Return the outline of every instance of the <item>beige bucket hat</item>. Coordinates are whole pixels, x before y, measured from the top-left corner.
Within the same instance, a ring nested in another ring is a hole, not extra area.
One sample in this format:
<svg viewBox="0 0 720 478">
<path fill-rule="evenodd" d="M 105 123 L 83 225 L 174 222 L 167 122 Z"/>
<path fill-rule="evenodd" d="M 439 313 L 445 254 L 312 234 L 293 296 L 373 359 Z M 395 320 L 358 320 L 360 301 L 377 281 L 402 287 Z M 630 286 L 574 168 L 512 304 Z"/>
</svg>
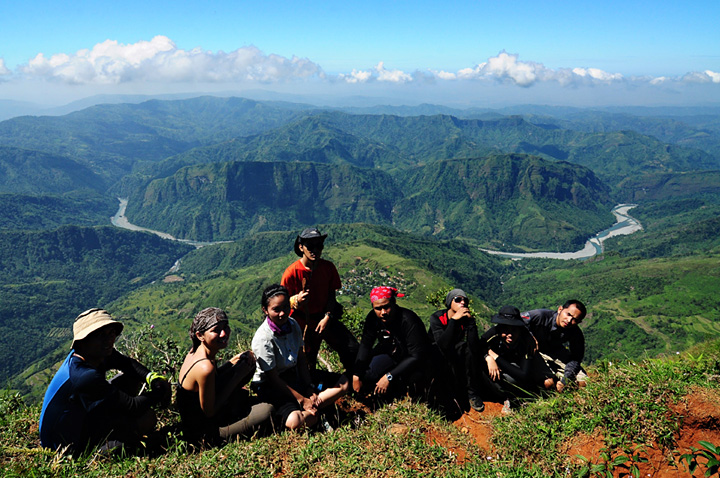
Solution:
<svg viewBox="0 0 720 478">
<path fill-rule="evenodd" d="M 119 327 L 118 334 L 123 330 L 123 324 L 113 319 L 106 310 L 98 308 L 93 308 L 85 311 L 76 317 L 73 327 L 73 347 L 77 341 L 84 339 L 93 332 L 107 325 L 115 325 Z"/>
</svg>

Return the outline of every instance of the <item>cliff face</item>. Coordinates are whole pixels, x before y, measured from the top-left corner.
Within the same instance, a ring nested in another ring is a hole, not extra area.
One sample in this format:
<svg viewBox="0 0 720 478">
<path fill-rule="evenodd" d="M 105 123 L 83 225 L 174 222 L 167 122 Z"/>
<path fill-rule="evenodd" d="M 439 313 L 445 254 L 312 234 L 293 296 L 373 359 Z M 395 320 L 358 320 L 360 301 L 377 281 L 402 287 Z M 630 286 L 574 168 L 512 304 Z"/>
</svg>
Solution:
<svg viewBox="0 0 720 478">
<path fill-rule="evenodd" d="M 588 169 L 563 162 L 552 162 L 524 155 L 498 155 L 487 158 L 436 162 L 392 176 L 382 171 L 356 168 L 348 164 L 332 165 L 305 163 L 232 162 L 183 168 L 170 177 L 153 181 L 141 194 L 131 198 L 129 218 L 137 224 L 197 240 L 221 240 L 245 237 L 258 231 L 298 229 L 309 224 L 365 222 L 375 224 L 394 224 L 403 229 L 444 238 L 461 237 L 487 243 L 497 240 L 532 247 L 567 247 L 584 242 L 586 237 L 611 223 L 609 189 Z"/>
<path fill-rule="evenodd" d="M 245 237 L 258 231 L 298 229 L 308 224 L 362 222 L 381 224 L 390 224 L 392 206 L 401 195 L 392 178 L 385 172 L 373 170 L 362 170 L 346 164 L 333 166 L 313 163 L 230 162 L 183 169 L 171 177 L 154 181 L 148 186 L 141 197 L 131 199 L 131 205 L 136 207 L 130 218 L 137 223 L 168 232 L 174 235 L 202 240 L 218 240 Z"/>
</svg>

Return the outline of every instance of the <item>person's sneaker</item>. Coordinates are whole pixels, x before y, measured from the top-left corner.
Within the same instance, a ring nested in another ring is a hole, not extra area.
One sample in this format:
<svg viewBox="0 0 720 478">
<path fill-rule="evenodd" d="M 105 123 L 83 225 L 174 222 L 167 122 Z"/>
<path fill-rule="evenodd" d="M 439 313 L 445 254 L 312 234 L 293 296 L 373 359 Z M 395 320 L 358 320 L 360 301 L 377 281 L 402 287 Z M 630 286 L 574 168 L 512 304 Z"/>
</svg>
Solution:
<svg viewBox="0 0 720 478">
<path fill-rule="evenodd" d="M 513 413 L 513 410 L 512 410 L 510 401 L 506 399 L 503 404 L 503 406 L 501 412 L 503 414 L 509 414 Z"/>
<path fill-rule="evenodd" d="M 479 412 L 483 412 L 485 408 L 485 405 L 483 401 L 478 397 L 469 397 L 469 401 L 472 408 L 477 411 Z"/>
<path fill-rule="evenodd" d="M 103 445 L 99 447 L 98 451 L 98 455 L 103 456 L 109 456 L 115 453 L 122 451 L 124 447 L 124 443 L 118 440 L 107 440 Z"/>
<path fill-rule="evenodd" d="M 320 425 L 321 429 L 325 432 L 332 432 L 335 430 L 334 429 L 327 419 L 324 416 L 320 421 Z"/>
</svg>

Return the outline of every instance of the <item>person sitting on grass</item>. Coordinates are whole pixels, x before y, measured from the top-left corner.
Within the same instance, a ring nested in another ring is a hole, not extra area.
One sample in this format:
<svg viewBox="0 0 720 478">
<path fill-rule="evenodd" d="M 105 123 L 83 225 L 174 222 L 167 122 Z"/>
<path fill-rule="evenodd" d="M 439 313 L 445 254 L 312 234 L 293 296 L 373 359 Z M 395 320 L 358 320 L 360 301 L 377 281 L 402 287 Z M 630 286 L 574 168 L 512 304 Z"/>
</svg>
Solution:
<svg viewBox="0 0 720 478">
<path fill-rule="evenodd" d="M 337 352 L 346 372 L 350 372 L 358 351 L 358 341 L 342 322 L 343 307 L 336 301 L 336 291 L 341 288 L 341 281 L 334 263 L 321 258 L 326 237 L 316 228 L 307 228 L 295 239 L 294 252 L 301 258 L 292 264 L 284 271 L 280 284 L 287 288 L 290 294 L 291 315 L 300 326 L 303 333 L 304 349 L 311 372 L 314 376 L 321 343 L 324 339 L 330 348 Z"/>
<path fill-rule="evenodd" d="M 554 388 L 561 393 L 567 385 L 575 382 L 583 387 L 588 379 L 581 366 L 584 357 L 585 345 L 584 335 L 579 326 L 586 314 L 586 306 L 578 300 L 568 300 L 555 311 L 548 309 L 539 309 L 523 312 L 522 317 L 537 343 L 538 353 L 535 357 L 533 373 L 538 383 L 543 385 L 546 390 Z"/>
<path fill-rule="evenodd" d="M 435 388 L 445 408 L 457 408 L 461 411 L 468 411 L 470 407 L 481 412 L 485 407 L 482 400 L 478 373 L 473 352 L 478 350 L 479 340 L 476 321 L 469 309 L 469 299 L 464 291 L 456 288 L 448 292 L 445 299 L 445 309 L 438 310 L 430 318 L 428 332 L 434 352 L 439 355 L 442 373 L 438 374 Z"/>
<path fill-rule="evenodd" d="M 485 332 L 480 339 L 481 352 L 484 356 L 486 365 L 483 370 L 488 386 L 486 392 L 492 400 L 497 400 L 504 403 L 503 412 L 508 414 L 511 410 L 511 402 L 519 397 L 529 397 L 534 389 L 532 382 L 532 367 L 535 344 L 527 329 L 518 309 L 511 306 L 504 306 L 492 317 L 491 322 L 495 325 Z"/>
<path fill-rule="evenodd" d="M 246 351 L 233 357 L 221 367 L 217 367 L 215 359 L 218 352 L 227 347 L 231 331 L 226 313 L 221 308 L 209 307 L 199 312 L 192 322 L 189 333 L 192 343 L 192 348 L 185 358 L 179 373 L 180 378 L 177 389 L 176 402 L 181 418 L 181 426 L 184 439 L 194 443 L 218 444 L 233 438 L 247 438 L 262 430 L 263 425 L 269 424 L 273 409 L 272 405 L 252 399 L 243 387 L 252 378 L 255 368 L 255 358 L 251 351 Z"/>
<path fill-rule="evenodd" d="M 261 399 L 274 405 L 280 422 L 289 429 L 294 430 L 315 425 L 319 418 L 319 411 L 333 404 L 350 390 L 349 380 L 343 375 L 325 371 L 318 371 L 318 383 L 333 384 L 329 387 L 319 391 L 311 382 L 311 376 L 303 348 L 302 332 L 299 325 L 290 315 L 290 295 L 287 289 L 280 285 L 272 285 L 264 289 L 261 300 L 262 310 L 266 317 L 256 332 L 252 340 L 252 349 L 257 359 L 257 364 L 252 386 Z"/>
<path fill-rule="evenodd" d="M 142 437 L 155 431 L 156 418 L 152 407 L 156 405 L 168 406 L 171 398 L 171 387 L 161 375 L 153 373 L 137 361 L 118 352 L 113 345 L 123 329 L 123 324 L 113 319 L 105 309 L 93 308 L 81 313 L 74 321 L 72 349 L 53 378 L 45 394 L 40 417 L 40 437 L 42 446 L 55 450 L 66 448 L 73 454 L 79 454 L 101 445 L 106 449 L 138 446 Z M 106 373 L 111 370 L 117 370 L 121 372 L 110 381 L 106 380 Z M 145 383 L 148 391 L 140 392 Z"/>
<path fill-rule="evenodd" d="M 365 318 L 359 352 L 354 368 L 353 387 L 356 393 L 365 396 L 371 394 L 384 398 L 392 399 L 408 392 L 417 396 L 424 391 L 426 380 L 423 370 L 428 364 L 430 351 L 430 344 L 423 322 L 413 311 L 397 306 L 396 297 L 400 296 L 395 288 L 380 286 L 372 289 L 370 296 L 372 309 Z"/>
</svg>

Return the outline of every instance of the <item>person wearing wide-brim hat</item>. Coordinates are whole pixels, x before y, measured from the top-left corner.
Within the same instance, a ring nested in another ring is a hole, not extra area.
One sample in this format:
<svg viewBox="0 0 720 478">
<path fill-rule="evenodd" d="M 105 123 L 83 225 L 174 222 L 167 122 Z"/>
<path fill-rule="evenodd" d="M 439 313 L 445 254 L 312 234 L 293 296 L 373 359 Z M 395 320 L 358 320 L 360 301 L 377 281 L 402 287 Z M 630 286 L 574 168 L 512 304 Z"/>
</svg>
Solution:
<svg viewBox="0 0 720 478">
<path fill-rule="evenodd" d="M 155 426 L 155 417 L 152 407 L 159 404 L 167 406 L 170 400 L 171 390 L 167 381 L 159 374 L 153 373 L 137 361 L 118 352 L 113 345 L 123 329 L 123 324 L 115 320 L 106 310 L 95 308 L 81 313 L 74 321 L 72 349 L 51 382 L 45 394 L 40 420 L 40 436 L 42 446 L 56 450 L 67 447 L 72 453 L 81 453 L 104 443 L 108 447 L 137 445 L 142 436 L 153 431 Z M 117 370 L 122 373 L 110 382 L 105 379 L 108 370 Z M 144 383 L 149 391 L 138 394 Z"/>
<path fill-rule="evenodd" d="M 358 341 L 342 322 L 343 307 L 336 301 L 336 291 L 341 288 L 340 277 L 334 263 L 321 258 L 327 234 L 322 234 L 315 226 L 303 230 L 296 238 L 293 248 L 299 258 L 284 271 L 280 284 L 288 289 L 290 295 L 291 315 L 298 323 L 303 331 L 304 349 L 311 372 L 315 375 L 318 353 L 323 340 L 337 353 L 346 370 L 350 371 L 358 351 Z"/>
<path fill-rule="evenodd" d="M 532 361 L 534 353 L 534 343 L 517 308 L 512 306 L 504 306 L 490 319 L 494 325 L 480 337 L 481 352 L 484 356 L 486 366 L 483 371 L 489 384 L 490 399 L 505 402 L 504 412 L 509 411 L 511 399 L 518 397 L 528 397 L 533 392 L 532 377 Z"/>
</svg>

